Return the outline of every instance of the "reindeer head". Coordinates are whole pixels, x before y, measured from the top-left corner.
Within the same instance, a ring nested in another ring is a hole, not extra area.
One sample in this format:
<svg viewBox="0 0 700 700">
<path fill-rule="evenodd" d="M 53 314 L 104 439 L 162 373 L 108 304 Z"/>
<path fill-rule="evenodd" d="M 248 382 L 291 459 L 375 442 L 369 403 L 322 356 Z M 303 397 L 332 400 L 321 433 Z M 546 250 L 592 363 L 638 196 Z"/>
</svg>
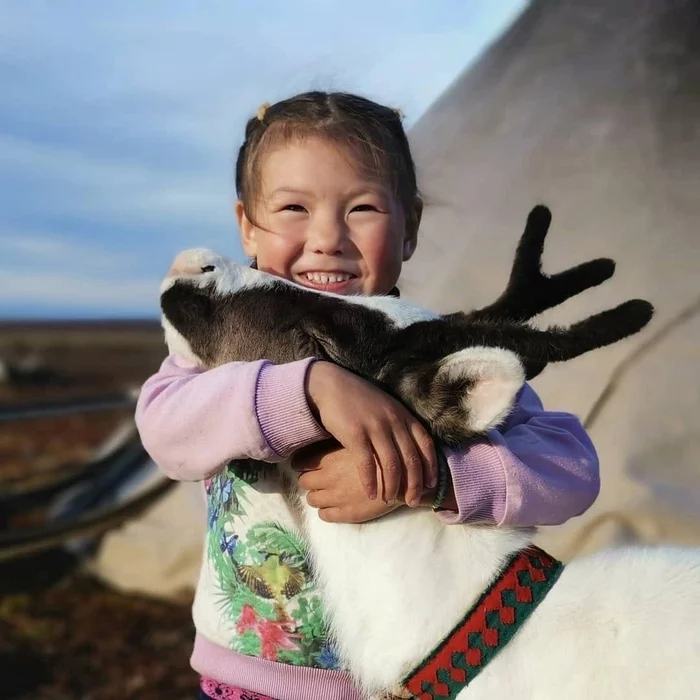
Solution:
<svg viewBox="0 0 700 700">
<path fill-rule="evenodd" d="M 161 300 L 162 320 L 166 341 L 171 351 L 203 367 L 209 367 L 220 364 L 227 347 L 241 345 L 241 339 L 234 326 L 236 318 L 231 312 L 231 301 L 235 296 L 239 302 L 239 312 L 244 312 L 244 292 L 270 286 L 276 282 L 276 278 L 232 261 L 207 249 L 189 249 L 178 254 L 161 285 Z"/>
<path fill-rule="evenodd" d="M 336 345 L 340 336 L 353 337 L 355 314 L 343 312 L 347 304 L 344 297 L 313 291 L 291 282 L 236 263 L 206 249 L 191 249 L 178 255 L 161 286 L 162 323 L 169 349 L 203 368 L 211 368 L 233 361 L 253 361 L 265 359 L 279 364 L 310 357 L 329 359 L 329 348 Z M 378 312 L 366 309 L 366 313 L 382 316 L 387 326 L 390 320 Z"/>
</svg>

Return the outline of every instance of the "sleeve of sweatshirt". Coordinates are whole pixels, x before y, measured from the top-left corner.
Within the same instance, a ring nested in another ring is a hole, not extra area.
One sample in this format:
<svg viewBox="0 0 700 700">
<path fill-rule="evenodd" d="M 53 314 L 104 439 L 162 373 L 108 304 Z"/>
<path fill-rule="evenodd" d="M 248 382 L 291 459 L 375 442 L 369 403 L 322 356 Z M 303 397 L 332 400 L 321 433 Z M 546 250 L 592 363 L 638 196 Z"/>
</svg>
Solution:
<svg viewBox="0 0 700 700">
<path fill-rule="evenodd" d="M 306 376 L 313 358 L 277 366 L 267 361 L 229 363 L 213 369 L 204 371 L 172 354 L 164 360 L 158 372 L 143 384 L 136 407 L 136 422 L 144 447 L 165 474 L 174 480 L 195 481 L 209 478 L 232 459 L 249 458 L 270 462 L 280 462 L 299 448 L 329 437 L 310 412 L 305 389 Z"/>
<path fill-rule="evenodd" d="M 518 527 L 560 524 L 586 511 L 597 498 L 600 487 L 598 458 L 594 446 L 577 417 L 567 413 L 545 411 L 537 395 L 528 384 L 520 392 L 514 410 L 501 428 L 489 431 L 486 437 L 461 449 L 445 450 L 459 512 L 441 511 L 439 516 L 448 523 L 479 522 Z"/>
</svg>

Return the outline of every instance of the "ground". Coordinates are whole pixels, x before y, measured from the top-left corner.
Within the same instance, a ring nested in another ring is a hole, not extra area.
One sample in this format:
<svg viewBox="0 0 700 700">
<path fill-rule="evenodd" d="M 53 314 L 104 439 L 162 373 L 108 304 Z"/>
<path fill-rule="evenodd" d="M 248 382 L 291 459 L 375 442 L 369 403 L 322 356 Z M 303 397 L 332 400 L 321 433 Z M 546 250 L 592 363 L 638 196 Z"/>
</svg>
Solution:
<svg viewBox="0 0 700 700">
<path fill-rule="evenodd" d="M 168 603 L 112 591 L 82 571 L 79 560 L 62 549 L 0 564 L 0 696 L 5 700 L 116 700 L 135 697 L 145 700 L 184 700 L 196 697 L 197 680 L 188 663 L 193 637 L 190 594 L 184 593 L 181 602 Z M 92 323 L 80 324 L 0 324 L 0 361 L 33 355 L 54 374 L 50 382 L 19 386 L 0 383 L 0 405 L 73 396 L 95 396 L 138 385 L 157 368 L 165 353 L 160 328 L 154 323 Z M 0 533 L 26 528 L 44 520 L 42 503 L 30 511 L 13 509 L 11 497 L 25 494 L 79 468 L 98 444 L 132 413 L 128 410 L 91 415 L 7 423 L 0 423 Z"/>
<path fill-rule="evenodd" d="M 188 662 L 194 633 L 191 620 L 190 600 L 179 603 L 165 603 L 138 596 L 130 596 L 114 592 L 73 567 L 69 557 L 54 553 L 49 557 L 34 558 L 0 572 L 0 696 L 5 700 L 118 700 L 137 697 L 141 700 L 194 700 L 197 693 L 197 679 Z M 7 584 L 10 572 L 15 582 L 21 580 L 23 591 L 9 592 Z"/>
</svg>

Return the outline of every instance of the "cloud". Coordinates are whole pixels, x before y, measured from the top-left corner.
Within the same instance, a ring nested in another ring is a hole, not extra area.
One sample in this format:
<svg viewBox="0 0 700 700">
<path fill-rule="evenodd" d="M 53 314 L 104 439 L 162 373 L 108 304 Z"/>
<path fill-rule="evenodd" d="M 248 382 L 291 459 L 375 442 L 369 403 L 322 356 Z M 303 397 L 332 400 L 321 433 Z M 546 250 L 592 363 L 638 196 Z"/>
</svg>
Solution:
<svg viewBox="0 0 700 700">
<path fill-rule="evenodd" d="M 377 1 L 359 0 L 351 5 L 333 0 L 261 0 L 251 3 L 210 0 L 207 4 L 125 0 L 115 4 L 73 0 L 58 4 L 43 0 L 6 0 L 0 4 L 0 250 L 0 314 L 18 310 L 20 288 L 27 293 L 27 314 L 41 308 L 55 310 L 59 298 L 63 314 L 79 313 L 85 308 L 80 297 L 102 280 L 112 279 L 89 303 L 104 303 L 104 312 L 146 309 L 139 295 L 151 284 L 155 290 L 161 272 L 177 250 L 201 244 L 243 259 L 231 213 L 233 161 L 246 121 L 259 104 L 312 88 L 351 90 L 403 109 L 409 126 L 463 68 L 524 4 L 524 0 L 434 0 Z M 89 261 L 73 285 L 64 265 L 70 250 L 74 260 Z M 19 264 L 28 286 L 10 275 Z M 49 288 L 56 283 L 66 288 L 55 296 Z M 91 268 L 100 269 L 103 278 L 92 277 Z"/>
<path fill-rule="evenodd" d="M 16 230 L 0 236 L 0 304 L 6 315 L 21 316 L 21 308 L 33 308 L 41 315 L 57 313 L 64 316 L 66 310 L 79 308 L 82 315 L 158 315 L 158 276 L 133 272 L 138 265 L 138 251 L 118 254 L 85 241 L 75 244 L 62 237 L 45 233 Z M 168 262 L 163 260 L 161 276 Z"/>
<path fill-rule="evenodd" d="M 149 315 L 155 317 L 158 313 L 158 285 L 152 280 L 123 278 L 118 280 L 83 275 L 79 273 L 42 272 L 37 274 L 30 269 L 24 270 L 0 266 L 1 291 L 3 305 L 8 309 L 20 308 L 24 306 L 40 309 L 45 308 L 60 313 L 61 309 L 79 308 L 84 312 L 91 312 L 111 316 L 122 314 L 131 315 Z"/>
<path fill-rule="evenodd" d="M 41 268 L 49 267 L 69 271 L 79 269 L 104 270 L 127 269 L 135 263 L 138 255 L 136 251 L 125 254 L 119 254 L 93 246 L 82 241 L 79 246 L 63 237 L 49 234 L 15 230 L 0 236 L 0 258 L 7 265 Z M 0 280 L 0 288 L 5 284 Z"/>
<path fill-rule="evenodd" d="M 48 144 L 0 135 L 0 183 L 4 178 L 8 183 L 20 181 L 26 183 L 24 191 L 28 196 L 33 195 L 35 188 L 42 187 L 42 198 L 37 204 L 58 216 L 68 212 L 87 218 L 98 216 L 109 218 L 111 222 L 124 223 L 134 222 L 167 224 L 187 216 L 192 224 L 222 226 L 230 220 L 231 187 L 226 178 L 216 179 L 212 173 L 171 170 L 135 156 L 104 156 L 81 150 L 79 144 L 72 146 Z"/>
</svg>

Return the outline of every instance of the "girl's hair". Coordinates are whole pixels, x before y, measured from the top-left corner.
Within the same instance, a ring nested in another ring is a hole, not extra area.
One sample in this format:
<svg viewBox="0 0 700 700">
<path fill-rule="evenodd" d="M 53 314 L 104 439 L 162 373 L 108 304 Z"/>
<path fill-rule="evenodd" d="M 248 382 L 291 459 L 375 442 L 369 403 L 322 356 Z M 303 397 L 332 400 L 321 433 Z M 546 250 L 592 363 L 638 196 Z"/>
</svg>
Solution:
<svg viewBox="0 0 700 700">
<path fill-rule="evenodd" d="M 255 205 L 260 192 L 260 163 L 262 157 L 271 147 L 299 138 L 318 136 L 331 140 L 352 152 L 360 166 L 367 175 L 389 184 L 402 205 L 409 229 L 417 229 L 422 204 L 417 185 L 415 167 L 399 111 L 379 104 L 362 97 L 346 93 L 313 91 L 295 96 L 271 105 L 262 105 L 256 116 L 248 120 L 244 142 L 238 152 L 235 181 L 237 194 L 249 219 L 254 220 Z"/>
</svg>

